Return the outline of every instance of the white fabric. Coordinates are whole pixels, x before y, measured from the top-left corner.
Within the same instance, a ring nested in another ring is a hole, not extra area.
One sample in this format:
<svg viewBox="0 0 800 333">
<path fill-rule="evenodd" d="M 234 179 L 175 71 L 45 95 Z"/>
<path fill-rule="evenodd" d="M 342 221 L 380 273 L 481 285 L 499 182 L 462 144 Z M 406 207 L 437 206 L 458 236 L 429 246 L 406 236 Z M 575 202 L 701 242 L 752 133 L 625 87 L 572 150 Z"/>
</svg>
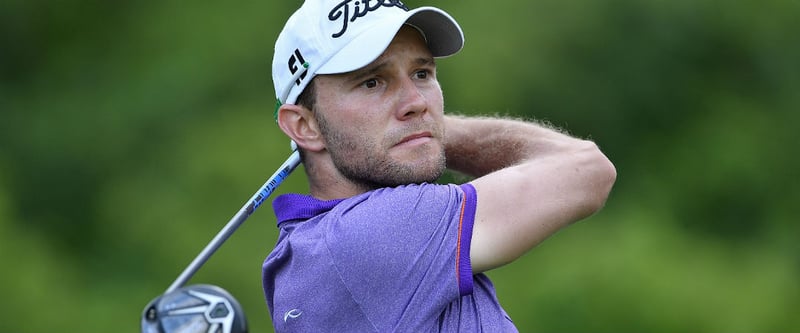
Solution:
<svg viewBox="0 0 800 333">
<path fill-rule="evenodd" d="M 445 12 L 435 7 L 422 7 L 409 11 L 399 0 L 307 0 L 289 19 L 277 39 L 272 67 L 273 82 L 279 103 L 294 104 L 298 96 L 316 74 L 331 74 L 351 72 L 367 65 L 377 58 L 388 46 L 402 25 L 407 24 L 415 27 L 423 34 L 434 57 L 444 57 L 457 53 L 463 46 L 464 39 L 462 30 L 455 20 Z M 303 61 L 308 64 L 307 72 L 304 73 Z"/>
</svg>

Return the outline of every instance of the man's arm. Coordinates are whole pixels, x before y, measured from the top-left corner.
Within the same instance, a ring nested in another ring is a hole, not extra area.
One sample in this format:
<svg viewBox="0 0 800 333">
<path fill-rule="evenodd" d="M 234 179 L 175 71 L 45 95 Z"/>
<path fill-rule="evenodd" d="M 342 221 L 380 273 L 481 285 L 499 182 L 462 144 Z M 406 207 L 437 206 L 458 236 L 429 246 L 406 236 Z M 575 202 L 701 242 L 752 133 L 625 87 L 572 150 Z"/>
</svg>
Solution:
<svg viewBox="0 0 800 333">
<path fill-rule="evenodd" d="M 448 168 L 477 178 L 471 182 L 477 191 L 478 198 L 470 252 L 472 267 L 475 274 L 510 263 L 561 228 L 590 215 L 602 208 L 616 178 L 615 167 L 593 142 L 574 138 L 540 124 L 507 119 L 445 116 L 446 132 L 445 145 Z"/>
</svg>

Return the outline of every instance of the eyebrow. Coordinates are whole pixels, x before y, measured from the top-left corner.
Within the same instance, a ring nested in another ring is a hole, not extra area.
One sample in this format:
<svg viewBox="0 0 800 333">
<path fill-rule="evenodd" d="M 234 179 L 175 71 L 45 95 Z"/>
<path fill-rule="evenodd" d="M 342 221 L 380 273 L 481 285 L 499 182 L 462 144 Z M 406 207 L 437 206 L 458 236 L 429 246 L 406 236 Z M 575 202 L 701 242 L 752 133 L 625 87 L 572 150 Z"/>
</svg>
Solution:
<svg viewBox="0 0 800 333">
<path fill-rule="evenodd" d="M 373 63 L 362 68 L 346 74 L 347 80 L 353 82 L 357 82 L 372 76 L 380 72 L 390 64 L 386 61 L 379 62 Z M 417 66 L 431 66 L 435 67 L 435 61 L 433 57 L 420 57 L 413 60 L 413 63 Z"/>
<path fill-rule="evenodd" d="M 383 61 L 378 63 L 373 63 L 362 68 L 349 73 L 347 76 L 348 81 L 352 81 L 355 82 L 360 81 L 368 77 L 373 76 L 388 66 L 388 62 Z"/>
<path fill-rule="evenodd" d="M 422 66 L 428 65 L 429 66 L 434 66 L 436 65 L 435 60 L 433 57 L 419 57 L 421 58 L 417 58 L 416 61 L 415 61 L 417 65 Z"/>
</svg>

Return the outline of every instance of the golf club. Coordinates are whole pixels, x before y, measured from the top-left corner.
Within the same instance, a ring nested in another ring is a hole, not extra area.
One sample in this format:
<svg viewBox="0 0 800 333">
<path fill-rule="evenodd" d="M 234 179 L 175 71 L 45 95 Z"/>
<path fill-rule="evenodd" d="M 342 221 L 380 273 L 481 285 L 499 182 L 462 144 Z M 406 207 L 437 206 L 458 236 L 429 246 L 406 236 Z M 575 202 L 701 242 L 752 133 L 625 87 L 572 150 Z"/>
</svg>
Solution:
<svg viewBox="0 0 800 333">
<path fill-rule="evenodd" d="M 247 322 L 241 306 L 231 294 L 217 286 L 205 284 L 200 284 L 179 288 L 171 293 L 166 293 L 156 298 L 147 305 L 141 321 L 141 333 L 172 333 L 176 332 L 185 333 L 203 332 L 226 333 L 247 333 Z"/>
<path fill-rule="evenodd" d="M 230 294 L 221 288 L 209 285 L 183 286 L 230 236 L 272 193 L 300 163 L 300 156 L 295 143 L 292 140 L 292 154 L 242 207 L 167 289 L 164 294 L 151 301 L 145 308 L 141 321 L 143 333 L 204 332 L 246 332 L 246 323 L 240 306 Z"/>
</svg>

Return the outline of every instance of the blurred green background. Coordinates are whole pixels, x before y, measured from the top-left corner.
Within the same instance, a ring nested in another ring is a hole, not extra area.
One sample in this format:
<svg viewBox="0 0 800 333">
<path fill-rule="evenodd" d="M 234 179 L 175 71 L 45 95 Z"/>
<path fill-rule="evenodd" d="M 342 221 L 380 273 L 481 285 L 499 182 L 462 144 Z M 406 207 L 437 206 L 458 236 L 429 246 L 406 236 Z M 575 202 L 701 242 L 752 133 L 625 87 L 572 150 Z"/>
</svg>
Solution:
<svg viewBox="0 0 800 333">
<path fill-rule="evenodd" d="M 800 227 L 800 159 L 797 155 L 800 138 L 800 2 L 788 0 L 744 1 L 685 0 L 529 1 L 516 0 L 487 2 L 446 0 L 432 3 L 450 12 L 464 28 L 467 43 L 460 55 L 439 61 L 439 76 L 445 91 L 446 110 L 469 114 L 495 114 L 542 119 L 599 143 L 618 168 L 618 181 L 604 211 L 555 235 L 515 263 L 492 272 L 502 302 L 522 332 L 800 332 Z M 4 1 L 0 5 L 0 282 L 0 332 L 138 332 L 142 307 L 160 294 L 287 156 L 288 142 L 272 121 L 273 95 L 270 72 L 273 45 L 278 32 L 299 1 Z M 272 332 L 260 285 L 260 266 L 276 239 L 275 219 L 268 204 L 249 219 L 190 282 L 218 284 L 233 293 L 245 307 L 252 332 Z M 279 189 L 278 193 L 307 191 L 302 168 Z M 409 7 L 432 4 L 414 0 Z"/>
</svg>

